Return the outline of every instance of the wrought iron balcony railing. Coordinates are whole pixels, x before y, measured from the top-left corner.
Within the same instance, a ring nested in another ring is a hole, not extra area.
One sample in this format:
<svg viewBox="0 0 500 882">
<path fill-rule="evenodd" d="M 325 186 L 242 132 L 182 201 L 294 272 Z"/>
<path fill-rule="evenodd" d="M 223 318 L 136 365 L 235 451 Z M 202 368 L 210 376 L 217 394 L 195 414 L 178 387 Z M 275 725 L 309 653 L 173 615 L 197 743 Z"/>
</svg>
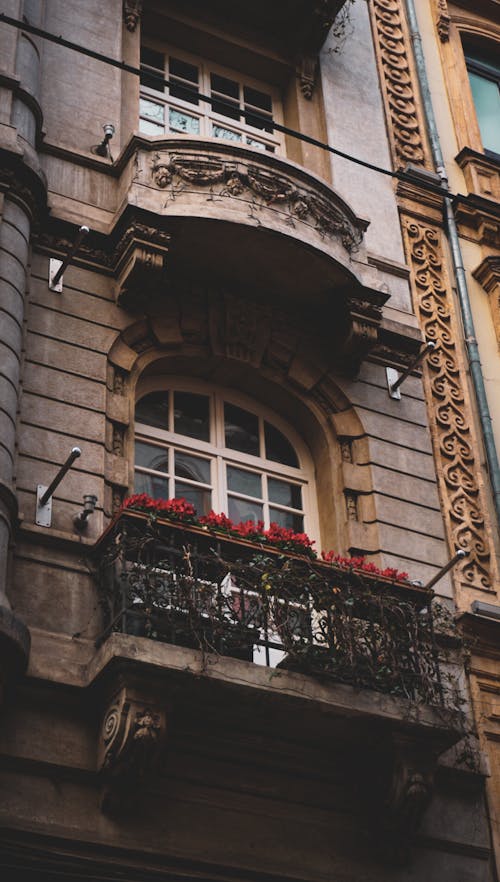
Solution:
<svg viewBox="0 0 500 882">
<path fill-rule="evenodd" d="M 449 688 L 443 686 L 436 629 L 441 613 L 434 607 L 431 594 L 413 586 L 314 561 L 207 532 L 196 527 L 149 519 L 144 515 L 126 512 L 109 528 L 96 547 L 101 597 L 105 614 L 105 629 L 97 642 L 99 646 L 114 630 L 129 634 L 320 677 L 392 694 L 430 705 L 446 705 Z"/>
</svg>

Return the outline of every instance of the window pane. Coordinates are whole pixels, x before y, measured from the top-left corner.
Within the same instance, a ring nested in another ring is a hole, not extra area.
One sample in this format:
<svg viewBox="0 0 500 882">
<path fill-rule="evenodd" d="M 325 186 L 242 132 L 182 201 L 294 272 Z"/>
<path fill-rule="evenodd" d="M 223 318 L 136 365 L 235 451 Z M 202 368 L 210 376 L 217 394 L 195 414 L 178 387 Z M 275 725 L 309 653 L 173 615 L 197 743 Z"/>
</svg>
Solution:
<svg viewBox="0 0 500 882">
<path fill-rule="evenodd" d="M 172 81 L 169 88 L 170 96 L 195 105 L 199 104 L 198 92 L 189 87 L 189 86 Z"/>
<path fill-rule="evenodd" d="M 160 392 L 152 392 L 142 398 L 136 403 L 135 416 L 136 421 L 160 428 L 168 429 L 168 394 L 165 390 Z"/>
<path fill-rule="evenodd" d="M 169 130 L 172 132 L 176 132 L 184 134 L 199 134 L 200 130 L 200 119 L 191 115 L 169 108 Z"/>
<path fill-rule="evenodd" d="M 168 479 L 159 477 L 159 476 L 136 472 L 135 475 L 135 493 L 145 493 L 156 499 L 165 499 L 169 498 Z"/>
<path fill-rule="evenodd" d="M 139 126 L 140 132 L 149 135 L 155 136 L 159 136 L 164 134 L 164 125 L 159 125 L 148 120 L 140 119 Z"/>
<path fill-rule="evenodd" d="M 171 57 L 169 63 L 169 68 L 170 76 L 178 77 L 198 85 L 198 69 L 196 66 L 176 58 Z"/>
<path fill-rule="evenodd" d="M 245 105 L 250 104 L 259 109 L 265 111 L 272 113 L 272 100 L 271 96 L 258 90 L 245 86 L 244 89 L 244 99 Z"/>
<path fill-rule="evenodd" d="M 258 118 L 251 113 L 246 112 L 244 117 L 246 125 L 252 126 L 254 128 L 266 131 L 271 133 L 274 131 L 272 121 L 262 117 Z"/>
<path fill-rule="evenodd" d="M 303 532 L 303 516 L 273 508 L 270 508 L 270 521 L 275 523 L 283 527 L 294 530 L 296 532 Z"/>
<path fill-rule="evenodd" d="M 268 485 L 269 501 L 298 509 L 302 509 L 301 490 L 300 485 L 289 483 L 272 478 L 268 478 Z"/>
<path fill-rule="evenodd" d="M 242 141 L 242 134 L 238 133 L 217 125 L 213 125 L 213 133 L 214 137 L 232 141 Z"/>
<path fill-rule="evenodd" d="M 199 439 L 205 441 L 209 441 L 209 400 L 208 396 L 198 394 L 183 392 L 174 392 L 174 431 L 179 434 Z"/>
<path fill-rule="evenodd" d="M 155 90 L 163 92 L 165 75 L 164 71 L 165 65 L 163 54 L 142 46 L 141 53 L 141 70 L 140 81 L 142 85 Z M 150 68 L 154 68 L 154 70 L 144 69 L 142 65 L 146 65 Z"/>
<path fill-rule="evenodd" d="M 141 98 L 140 101 L 140 114 L 163 125 L 164 119 L 164 105 Z"/>
<path fill-rule="evenodd" d="M 235 104 L 212 100 L 212 108 L 213 112 L 228 118 L 238 120 L 240 119 L 240 110 L 239 105 Z"/>
<path fill-rule="evenodd" d="M 259 474 L 231 466 L 227 466 L 227 477 L 228 489 L 247 495 L 262 499 L 262 480 Z"/>
<path fill-rule="evenodd" d="M 257 416 L 232 404 L 224 403 L 225 442 L 227 447 L 246 453 L 259 456 L 259 435 L 258 420 Z"/>
<path fill-rule="evenodd" d="M 266 458 L 270 460 L 294 467 L 299 467 L 298 459 L 294 449 L 286 437 L 280 431 L 270 424 L 265 421 L 264 426 L 266 453 Z"/>
<path fill-rule="evenodd" d="M 239 101 L 239 84 L 235 81 L 229 79 L 225 77 L 212 73 L 210 77 L 211 85 L 211 90 L 236 99 Z"/>
<path fill-rule="evenodd" d="M 175 497 L 185 499 L 193 505 L 198 515 L 208 514 L 212 507 L 211 496 L 211 491 L 197 488 L 179 481 L 175 481 Z"/>
<path fill-rule="evenodd" d="M 262 505 L 244 500 L 228 497 L 228 517 L 235 523 L 244 522 L 248 520 L 252 521 L 256 524 L 258 520 L 263 520 L 263 510 Z"/>
<path fill-rule="evenodd" d="M 182 478 L 185 478 L 203 483 L 210 484 L 210 461 L 184 453 L 185 452 L 175 451 L 175 475 Z"/>
<path fill-rule="evenodd" d="M 135 444 L 135 465 L 168 473 L 168 451 L 164 448 L 158 447 L 138 441 Z"/>
<path fill-rule="evenodd" d="M 164 70 L 164 54 L 148 47 L 142 46 L 140 53 L 140 59 L 141 63 L 157 69 Z"/>
<path fill-rule="evenodd" d="M 491 80 L 469 71 L 471 87 L 479 125 L 484 148 L 500 154 L 500 90 L 498 82 Z"/>
<path fill-rule="evenodd" d="M 264 143 L 256 140 L 246 135 L 245 139 L 246 143 L 250 146 L 255 147 L 261 150 L 266 150 L 268 146 Z"/>
</svg>

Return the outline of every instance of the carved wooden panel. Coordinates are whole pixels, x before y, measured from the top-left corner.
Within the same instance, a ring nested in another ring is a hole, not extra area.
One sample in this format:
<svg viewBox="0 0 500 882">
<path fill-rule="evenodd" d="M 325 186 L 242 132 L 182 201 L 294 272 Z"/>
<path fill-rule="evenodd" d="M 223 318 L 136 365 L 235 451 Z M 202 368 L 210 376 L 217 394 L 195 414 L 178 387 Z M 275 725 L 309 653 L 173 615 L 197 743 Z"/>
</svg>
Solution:
<svg viewBox="0 0 500 882">
<path fill-rule="evenodd" d="M 475 455 L 466 400 L 466 391 L 457 348 L 458 329 L 454 320 L 444 265 L 440 230 L 404 217 L 403 226 L 408 261 L 411 265 L 416 309 L 425 338 L 440 344 L 427 360 L 427 368 L 424 375 L 443 511 L 451 549 L 462 548 L 469 550 L 469 554 L 459 566 L 460 583 L 465 587 L 492 591 L 490 568 L 491 563 L 488 538 L 483 513 L 485 507 L 481 497 L 477 474 L 478 466 Z"/>
<path fill-rule="evenodd" d="M 370 4 L 381 82 L 389 125 L 389 131 L 394 163 L 397 167 L 409 163 L 427 165 L 426 147 L 423 134 L 425 130 L 418 106 L 418 99 L 413 79 L 411 63 L 411 50 L 401 0 L 371 0 Z"/>
</svg>

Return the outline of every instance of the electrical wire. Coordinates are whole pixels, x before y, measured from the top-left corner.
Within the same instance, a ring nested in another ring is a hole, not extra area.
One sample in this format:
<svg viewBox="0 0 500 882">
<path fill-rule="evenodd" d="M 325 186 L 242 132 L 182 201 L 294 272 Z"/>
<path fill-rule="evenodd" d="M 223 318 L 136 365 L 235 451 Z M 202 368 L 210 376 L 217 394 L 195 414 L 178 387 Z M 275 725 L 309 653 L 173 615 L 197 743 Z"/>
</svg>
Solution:
<svg viewBox="0 0 500 882">
<path fill-rule="evenodd" d="M 272 125 L 274 130 L 316 147 L 345 160 L 374 172 L 400 181 L 419 185 L 423 189 L 442 197 L 446 196 L 455 201 L 477 208 L 478 198 L 452 193 L 444 183 L 434 183 L 417 176 L 418 172 L 388 169 L 349 154 L 313 137 L 279 124 L 273 120 Z M 143 70 L 125 62 L 115 59 L 23 21 L 13 18 L 5 13 L 0 13 L 0 23 L 6 24 L 63 47 L 71 50 L 138 77 L 144 74 Z M 215 103 L 226 106 L 234 113 L 237 109 L 240 119 L 246 112 L 236 108 L 234 104 L 219 96 L 215 99 L 199 92 L 193 86 L 192 91 L 198 100 L 211 106 Z M 159 85 L 166 87 L 178 84 L 147 70 L 147 76 L 156 78 Z M 269 125 L 269 117 L 262 116 L 252 109 L 252 117 L 266 125 Z M 500 207 L 493 203 L 488 203 L 488 212 L 500 215 Z M 183 91 L 190 91 L 189 85 L 183 83 Z"/>
</svg>

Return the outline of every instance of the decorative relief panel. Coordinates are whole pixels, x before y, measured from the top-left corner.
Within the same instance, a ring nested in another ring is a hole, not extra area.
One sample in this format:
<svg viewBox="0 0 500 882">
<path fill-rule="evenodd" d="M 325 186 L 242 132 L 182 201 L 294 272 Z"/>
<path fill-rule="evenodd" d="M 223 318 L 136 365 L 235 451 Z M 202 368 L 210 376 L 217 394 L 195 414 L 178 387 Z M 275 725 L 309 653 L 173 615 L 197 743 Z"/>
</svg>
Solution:
<svg viewBox="0 0 500 882">
<path fill-rule="evenodd" d="M 266 168 L 253 162 L 242 159 L 227 160 L 217 154 L 185 152 L 155 153 L 151 165 L 151 178 L 156 187 L 165 190 L 168 204 L 175 201 L 182 193 L 189 193 L 191 188 L 205 190 L 207 200 L 212 202 L 226 198 L 239 199 L 247 203 L 249 215 L 258 221 L 258 214 L 265 208 L 278 210 L 284 214 L 287 225 L 294 228 L 298 222 L 311 226 L 323 237 L 338 237 L 348 252 L 355 250 L 361 243 L 366 224 L 354 216 L 333 192 L 327 195 L 323 187 L 313 190 L 305 187 L 277 170 Z"/>
<path fill-rule="evenodd" d="M 420 317 L 424 338 L 437 342 L 439 347 L 427 358 L 428 371 L 424 373 L 436 458 L 443 510 L 447 523 L 450 546 L 468 550 L 469 554 L 458 566 L 461 582 L 466 587 L 491 591 L 490 554 L 477 475 L 477 464 L 475 460 L 456 343 L 457 330 L 454 326 L 444 270 L 440 231 L 405 217 L 403 224 L 416 301 L 415 308 Z"/>
<path fill-rule="evenodd" d="M 407 35 L 403 9 L 400 0 L 371 0 L 371 8 L 376 40 L 382 86 L 390 128 L 393 155 L 396 166 L 412 163 L 418 165 L 426 165 L 426 158 L 423 134 L 425 130 L 417 106 L 417 97 L 414 89 L 410 64 L 410 47 Z"/>
</svg>

